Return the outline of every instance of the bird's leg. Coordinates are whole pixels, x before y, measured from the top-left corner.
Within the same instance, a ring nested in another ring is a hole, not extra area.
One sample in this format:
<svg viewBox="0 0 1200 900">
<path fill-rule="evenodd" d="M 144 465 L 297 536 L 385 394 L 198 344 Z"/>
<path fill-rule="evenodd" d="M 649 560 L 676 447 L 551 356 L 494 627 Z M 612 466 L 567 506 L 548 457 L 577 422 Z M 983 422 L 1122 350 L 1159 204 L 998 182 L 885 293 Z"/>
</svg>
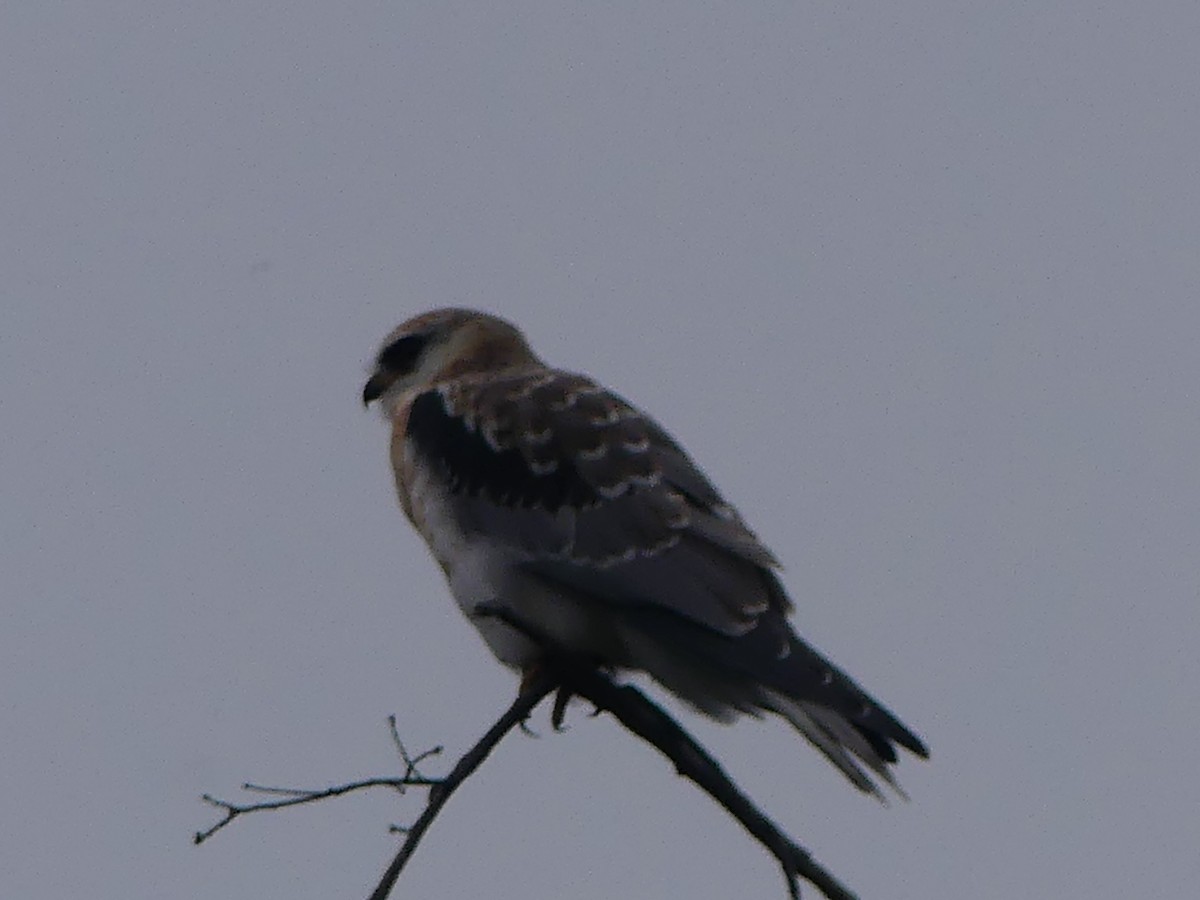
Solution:
<svg viewBox="0 0 1200 900">
<path fill-rule="evenodd" d="M 522 666 L 522 670 L 518 693 L 523 694 L 531 688 L 547 671 L 549 667 L 544 658 L 538 658 L 531 662 L 526 663 Z"/>
</svg>

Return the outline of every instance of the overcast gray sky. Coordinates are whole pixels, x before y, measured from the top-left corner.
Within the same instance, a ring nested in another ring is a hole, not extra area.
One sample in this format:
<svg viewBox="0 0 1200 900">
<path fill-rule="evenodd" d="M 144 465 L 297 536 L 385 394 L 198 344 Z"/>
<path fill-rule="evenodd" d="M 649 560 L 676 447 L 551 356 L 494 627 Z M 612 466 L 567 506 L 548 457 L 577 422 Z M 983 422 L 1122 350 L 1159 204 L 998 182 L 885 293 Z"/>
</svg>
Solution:
<svg viewBox="0 0 1200 900">
<path fill-rule="evenodd" d="M 198 794 L 232 794 L 243 780 L 310 787 L 393 770 L 383 718 L 393 711 L 414 750 L 439 742 L 460 753 L 510 700 L 515 686 L 460 616 L 392 497 L 384 425 L 357 402 L 369 356 L 385 332 L 414 312 L 451 303 L 479 306 L 515 319 L 547 359 L 595 374 L 671 427 L 784 561 L 800 628 L 927 738 L 933 760 L 900 767 L 913 802 L 886 809 L 859 795 L 782 723 L 744 721 L 733 729 L 685 718 L 745 789 L 864 898 L 1180 897 L 1200 883 L 1200 792 L 1193 763 L 1200 732 L 1200 401 L 1200 175 L 1200 6 L 1194 2 L 652 3 L 65 2 L 7 3 L 0 15 L 0 273 L 0 528 L 0 797 L 0 892 L 6 897 L 366 897 L 397 843 L 385 826 L 415 818 L 424 798 L 367 797 L 241 822 L 198 849 L 189 836 L 215 819 Z M 576 711 L 567 734 L 511 738 L 435 824 L 397 897 L 783 897 L 775 864 L 718 809 L 612 722 Z"/>
</svg>

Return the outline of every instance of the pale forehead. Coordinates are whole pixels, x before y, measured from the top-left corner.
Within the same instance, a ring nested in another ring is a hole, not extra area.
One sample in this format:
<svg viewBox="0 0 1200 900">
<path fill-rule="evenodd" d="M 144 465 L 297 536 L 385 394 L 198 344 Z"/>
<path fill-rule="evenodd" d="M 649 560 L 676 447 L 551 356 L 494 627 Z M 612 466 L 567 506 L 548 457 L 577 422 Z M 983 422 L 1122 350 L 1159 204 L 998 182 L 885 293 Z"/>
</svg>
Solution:
<svg viewBox="0 0 1200 900">
<path fill-rule="evenodd" d="M 511 329 L 513 326 L 496 316 L 473 309 L 451 307 L 432 310 L 416 315 L 402 323 L 389 334 L 385 344 L 408 334 L 452 330 L 468 323 L 474 323 L 484 327 L 491 325 Z"/>
</svg>

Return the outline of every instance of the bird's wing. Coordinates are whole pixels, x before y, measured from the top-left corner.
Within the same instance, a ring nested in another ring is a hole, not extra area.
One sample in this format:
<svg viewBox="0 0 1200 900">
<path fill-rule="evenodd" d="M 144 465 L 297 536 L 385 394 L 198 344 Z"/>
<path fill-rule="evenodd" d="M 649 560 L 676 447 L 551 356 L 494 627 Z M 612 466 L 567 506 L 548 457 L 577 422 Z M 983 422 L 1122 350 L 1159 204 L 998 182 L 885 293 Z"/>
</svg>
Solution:
<svg viewBox="0 0 1200 900">
<path fill-rule="evenodd" d="M 410 406 L 405 434 L 424 465 L 446 485 L 460 528 L 506 547 L 530 571 L 580 588 L 611 603 L 663 609 L 731 638 L 749 632 L 770 608 L 784 613 L 790 604 L 769 571 L 778 566 L 774 558 L 685 453 L 662 428 L 625 401 L 582 375 L 539 369 L 506 376 L 452 381 L 417 396 Z"/>
</svg>

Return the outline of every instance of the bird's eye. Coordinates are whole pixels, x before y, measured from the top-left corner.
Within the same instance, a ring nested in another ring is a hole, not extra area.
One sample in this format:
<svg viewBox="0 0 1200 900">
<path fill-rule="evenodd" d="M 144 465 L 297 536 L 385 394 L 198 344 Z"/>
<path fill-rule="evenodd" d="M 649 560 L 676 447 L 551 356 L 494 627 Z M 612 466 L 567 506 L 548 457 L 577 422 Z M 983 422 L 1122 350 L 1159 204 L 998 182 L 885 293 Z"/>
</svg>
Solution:
<svg viewBox="0 0 1200 900">
<path fill-rule="evenodd" d="M 410 374 L 416 367 L 422 352 L 427 344 L 427 338 L 422 335 L 407 335 L 396 340 L 381 351 L 378 358 L 378 364 L 380 368 L 390 373 L 400 376 Z"/>
</svg>

